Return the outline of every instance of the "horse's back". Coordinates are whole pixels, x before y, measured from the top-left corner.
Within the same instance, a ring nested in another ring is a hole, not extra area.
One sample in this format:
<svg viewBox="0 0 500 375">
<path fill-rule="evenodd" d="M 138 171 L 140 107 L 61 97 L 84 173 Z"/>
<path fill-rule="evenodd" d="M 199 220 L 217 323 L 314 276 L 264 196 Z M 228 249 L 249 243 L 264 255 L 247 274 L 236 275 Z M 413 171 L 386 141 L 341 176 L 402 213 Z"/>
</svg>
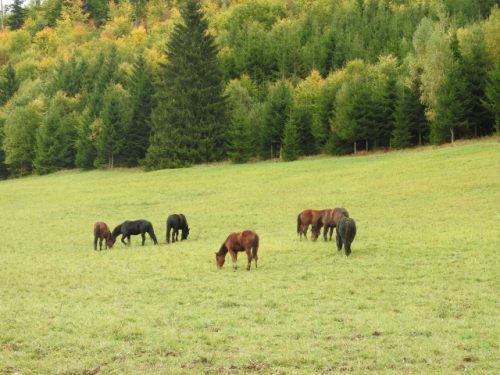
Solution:
<svg viewBox="0 0 500 375">
<path fill-rule="evenodd" d="M 96 236 L 103 236 L 110 232 L 109 228 L 106 223 L 102 222 L 96 222 L 93 229 L 95 237 Z"/>
</svg>

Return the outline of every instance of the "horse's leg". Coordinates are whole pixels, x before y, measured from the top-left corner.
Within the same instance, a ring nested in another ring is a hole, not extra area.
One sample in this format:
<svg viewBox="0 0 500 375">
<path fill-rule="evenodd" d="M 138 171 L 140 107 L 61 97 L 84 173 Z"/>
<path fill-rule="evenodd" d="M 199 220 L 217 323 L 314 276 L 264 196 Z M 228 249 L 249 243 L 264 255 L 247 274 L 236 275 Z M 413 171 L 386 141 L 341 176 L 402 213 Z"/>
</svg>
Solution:
<svg viewBox="0 0 500 375">
<path fill-rule="evenodd" d="M 325 224 L 323 232 L 323 236 L 325 241 L 327 241 L 327 236 L 329 228 L 330 228 L 329 225 Z"/>
<path fill-rule="evenodd" d="M 233 265 L 233 269 L 236 270 L 237 268 L 237 252 L 233 250 L 229 250 L 229 252 L 231 256 Z"/>
<path fill-rule="evenodd" d="M 255 268 L 257 269 L 258 252 L 258 247 L 254 247 L 253 249 L 252 247 L 252 252 L 253 258 L 255 262 Z"/>
<path fill-rule="evenodd" d="M 142 246 L 144 246 L 145 240 L 145 232 L 141 232 L 142 244 Z"/>
<path fill-rule="evenodd" d="M 167 226 L 166 241 L 168 243 L 170 243 L 170 233 L 171 229 L 170 226 Z"/>
<path fill-rule="evenodd" d="M 330 226 L 329 233 L 329 239 L 331 242 L 333 231 L 333 226 L 334 225 Z"/>
<path fill-rule="evenodd" d="M 336 228 L 336 238 L 337 248 L 339 252 L 342 248 L 342 240 L 337 227 Z"/>
<path fill-rule="evenodd" d="M 97 246 L 98 238 L 96 235 L 94 238 L 94 248 L 95 252 L 97 250 Z"/>
<path fill-rule="evenodd" d="M 99 249 L 101 252 L 102 248 L 102 243 L 103 239 L 101 238 L 99 238 Z"/>
<path fill-rule="evenodd" d="M 249 271 L 251 267 L 251 263 L 253 256 L 252 258 L 251 248 L 249 248 L 244 251 L 246 251 L 248 263 L 247 264 L 246 270 Z"/>
<path fill-rule="evenodd" d="M 156 246 L 158 244 L 156 236 L 152 228 L 148 231 L 148 233 L 150 237 L 153 241 L 153 242 Z"/>
<path fill-rule="evenodd" d="M 121 242 L 125 245 L 127 245 L 127 242 L 126 244 L 125 240 L 127 237 L 125 233 L 122 233 L 122 235 Z"/>
</svg>

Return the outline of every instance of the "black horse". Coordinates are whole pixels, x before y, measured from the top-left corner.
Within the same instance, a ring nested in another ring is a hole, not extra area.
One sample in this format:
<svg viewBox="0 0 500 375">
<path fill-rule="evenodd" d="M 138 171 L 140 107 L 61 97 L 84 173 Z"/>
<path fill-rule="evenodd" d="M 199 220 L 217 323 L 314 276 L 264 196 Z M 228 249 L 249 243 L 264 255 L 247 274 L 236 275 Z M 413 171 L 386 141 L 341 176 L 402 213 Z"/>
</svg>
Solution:
<svg viewBox="0 0 500 375">
<path fill-rule="evenodd" d="M 178 239 L 178 230 L 182 230 L 181 240 L 187 239 L 189 232 L 189 227 L 186 218 L 183 214 L 173 214 L 167 217 L 166 224 L 166 242 L 170 244 L 170 235 L 172 230 L 172 242 L 176 242 Z"/>
<path fill-rule="evenodd" d="M 145 239 L 145 233 L 148 233 L 150 237 L 153 241 L 156 246 L 158 243 L 151 222 L 144 220 L 136 220 L 134 221 L 126 221 L 116 227 L 115 228 L 112 233 L 113 238 L 117 239 L 117 236 L 122 235 L 121 242 L 126 245 L 130 245 L 130 236 L 133 235 L 141 234 L 142 240 L 142 244 L 144 247 Z M 123 240 L 127 237 L 128 243 Z"/>
<path fill-rule="evenodd" d="M 336 227 L 336 233 L 337 249 L 340 251 L 342 248 L 343 243 L 346 256 L 349 256 L 351 252 L 351 244 L 355 238 L 356 232 L 356 226 L 355 221 L 351 218 L 343 216 Z"/>
</svg>

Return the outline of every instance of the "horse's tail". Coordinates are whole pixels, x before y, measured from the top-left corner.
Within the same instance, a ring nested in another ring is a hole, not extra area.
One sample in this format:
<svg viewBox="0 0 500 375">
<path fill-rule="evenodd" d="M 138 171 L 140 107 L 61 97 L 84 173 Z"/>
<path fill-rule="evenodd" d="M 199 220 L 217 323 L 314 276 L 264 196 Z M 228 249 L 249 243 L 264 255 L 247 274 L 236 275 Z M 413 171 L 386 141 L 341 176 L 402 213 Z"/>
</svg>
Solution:
<svg viewBox="0 0 500 375">
<path fill-rule="evenodd" d="M 297 219 L 297 234 L 299 234 L 301 230 L 301 225 L 302 223 L 301 218 L 301 214 L 298 214 Z"/>
<path fill-rule="evenodd" d="M 258 258 L 259 241 L 259 237 L 255 232 L 255 235 L 252 244 L 252 255 L 253 259 L 257 260 Z"/>
<path fill-rule="evenodd" d="M 170 243 L 170 238 L 171 224 L 169 219 L 171 218 L 168 218 L 166 224 L 166 242 L 169 243 Z"/>
<path fill-rule="evenodd" d="M 154 232 L 153 226 L 152 223 L 149 222 L 148 225 L 148 232 L 155 245 L 159 244 L 158 243 L 156 236 Z"/>
</svg>

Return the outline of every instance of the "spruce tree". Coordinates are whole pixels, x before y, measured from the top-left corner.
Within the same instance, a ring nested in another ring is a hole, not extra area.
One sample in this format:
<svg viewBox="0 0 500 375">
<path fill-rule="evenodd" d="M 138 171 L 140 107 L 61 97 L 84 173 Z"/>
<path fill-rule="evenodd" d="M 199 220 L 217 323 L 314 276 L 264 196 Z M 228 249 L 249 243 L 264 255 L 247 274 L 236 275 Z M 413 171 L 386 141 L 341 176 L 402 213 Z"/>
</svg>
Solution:
<svg viewBox="0 0 500 375">
<path fill-rule="evenodd" d="M 22 8 L 23 0 L 14 0 L 13 4 L 11 6 L 11 11 L 9 16 L 7 19 L 6 23 L 10 28 L 12 30 L 16 30 L 22 27 L 24 23 L 24 21 L 26 17 L 26 11 L 23 7 Z"/>
<path fill-rule="evenodd" d="M 92 125 L 94 121 L 94 117 L 87 108 L 82 114 L 78 122 L 76 149 L 76 158 L 75 163 L 78 168 L 85 169 L 92 169 L 94 164 L 93 165 L 96 155 L 96 151 L 93 136 L 92 129 Z"/>
<path fill-rule="evenodd" d="M 411 146 L 412 142 L 412 126 L 410 114 L 412 103 L 412 92 L 408 87 L 404 86 L 399 97 L 398 98 L 395 111 L 395 122 L 391 137 L 391 146 L 394 148 L 403 148 Z"/>
<path fill-rule="evenodd" d="M 60 91 L 51 102 L 47 115 L 37 131 L 36 140 L 35 158 L 33 164 L 37 173 L 42 174 L 49 173 L 61 169 L 74 167 L 75 155 L 76 122 L 75 115 L 70 101 Z"/>
<path fill-rule="evenodd" d="M 229 133 L 229 138 L 230 142 L 228 148 L 228 156 L 233 163 L 245 163 L 252 157 L 252 138 L 248 116 L 248 114 L 242 111 L 238 111 L 232 114 L 231 127 Z"/>
<path fill-rule="evenodd" d="M 291 120 L 286 123 L 284 132 L 283 147 L 283 153 L 282 151 L 283 160 L 287 161 L 291 161 L 296 160 L 301 152 L 301 148 L 299 131 L 295 122 L 292 118 Z"/>
<path fill-rule="evenodd" d="M 498 135 L 500 132 L 500 62 L 496 62 L 493 70 L 489 74 L 487 80 L 485 91 L 486 98 L 482 102 L 484 106 L 488 109 L 493 116 L 495 120 L 495 128 Z"/>
<path fill-rule="evenodd" d="M 261 157 L 265 159 L 279 156 L 282 145 L 285 125 L 289 119 L 293 100 L 290 85 L 284 81 L 280 81 L 275 86 L 270 89 L 263 113 L 263 123 L 261 147 Z"/>
<path fill-rule="evenodd" d="M 0 76 L 0 106 L 6 103 L 13 95 L 17 90 L 19 86 L 19 83 L 16 78 L 16 74 L 14 69 L 10 63 L 6 67 L 3 72 Z"/>
<path fill-rule="evenodd" d="M 153 106 L 153 94 L 152 75 L 148 67 L 143 54 L 140 54 L 134 65 L 131 82 L 131 97 L 132 116 L 129 128 L 127 130 L 127 134 L 125 148 L 127 149 L 126 164 L 130 166 L 138 165 L 139 161 L 145 158 L 146 153 L 149 143 L 151 128 L 151 114 Z"/>
<path fill-rule="evenodd" d="M 187 0 L 181 11 L 183 23 L 177 24 L 167 46 L 168 62 L 163 68 L 161 75 L 161 84 L 158 89 L 157 104 L 152 116 L 152 136 L 146 159 L 146 168 L 153 169 L 185 166 L 195 163 L 208 162 L 224 159 L 227 151 L 226 141 L 227 135 L 226 102 L 223 94 L 223 76 L 217 60 L 217 48 L 213 38 L 208 32 L 208 23 L 204 17 L 199 0 Z"/>
<path fill-rule="evenodd" d="M 101 123 L 96 142 L 96 159 L 94 163 L 96 167 L 108 166 L 112 168 L 116 165 L 124 165 L 124 154 L 126 151 L 124 147 L 125 143 L 125 139 L 128 135 L 125 130 L 129 127 L 130 117 L 130 99 L 124 89 L 119 85 L 111 85 L 106 91 L 103 101 L 103 108 L 100 115 Z"/>
</svg>

